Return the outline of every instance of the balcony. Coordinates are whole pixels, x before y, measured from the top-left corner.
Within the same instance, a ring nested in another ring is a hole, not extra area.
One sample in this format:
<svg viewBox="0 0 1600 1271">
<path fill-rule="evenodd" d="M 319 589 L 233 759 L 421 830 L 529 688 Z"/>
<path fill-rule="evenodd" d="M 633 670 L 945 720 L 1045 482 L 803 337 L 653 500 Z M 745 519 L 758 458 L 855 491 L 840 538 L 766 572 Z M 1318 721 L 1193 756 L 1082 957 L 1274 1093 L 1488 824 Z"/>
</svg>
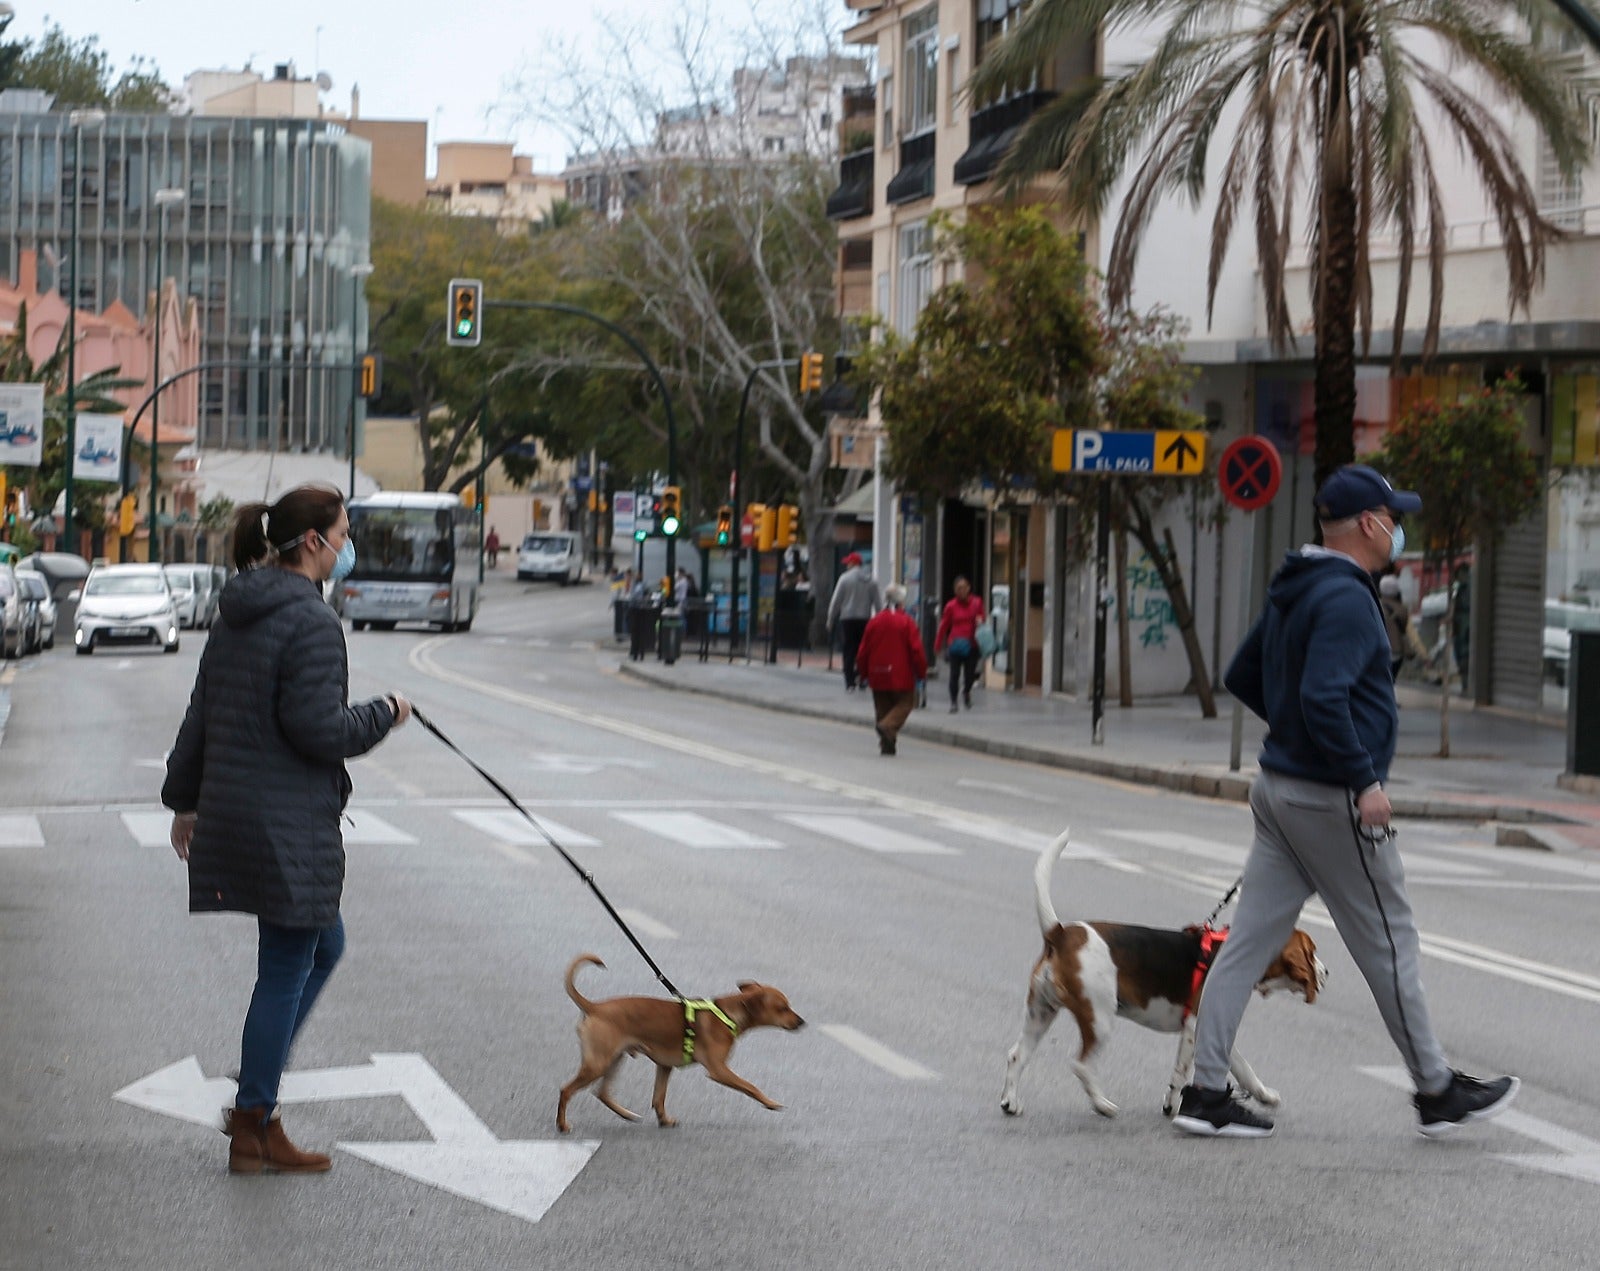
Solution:
<svg viewBox="0 0 1600 1271">
<path fill-rule="evenodd" d="M 843 157 L 840 163 L 840 184 L 829 196 L 826 203 L 826 213 L 830 220 L 847 220 L 869 215 L 873 209 L 873 186 L 875 174 L 874 150 L 869 147 Z"/>
<path fill-rule="evenodd" d="M 969 146 L 955 163 L 954 178 L 958 184 L 971 186 L 988 181 L 999 166 L 1023 126 L 1030 117 L 1055 97 L 1055 93 L 1037 90 L 1018 95 L 974 113 L 969 120 Z"/>
<path fill-rule="evenodd" d="M 888 184 L 886 195 L 887 202 L 895 205 L 907 203 L 933 195 L 934 186 L 935 132 L 929 131 L 916 136 L 902 140 L 900 144 L 900 165 L 898 171 Z"/>
</svg>

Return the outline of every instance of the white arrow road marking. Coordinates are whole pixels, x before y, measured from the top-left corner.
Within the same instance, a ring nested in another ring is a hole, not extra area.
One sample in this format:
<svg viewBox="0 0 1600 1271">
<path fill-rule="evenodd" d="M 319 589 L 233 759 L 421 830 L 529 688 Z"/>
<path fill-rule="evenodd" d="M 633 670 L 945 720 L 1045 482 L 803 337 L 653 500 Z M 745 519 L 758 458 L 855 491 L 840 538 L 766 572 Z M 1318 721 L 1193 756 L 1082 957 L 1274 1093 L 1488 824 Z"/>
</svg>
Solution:
<svg viewBox="0 0 1600 1271">
<path fill-rule="evenodd" d="M 43 833 L 36 817 L 29 815 L 0 815 L 0 848 L 31 848 L 44 846 Z"/>
<path fill-rule="evenodd" d="M 901 1055 L 874 1039 L 849 1026 L 833 1024 L 820 1025 L 820 1031 L 870 1063 L 895 1076 L 908 1080 L 936 1080 L 937 1074 L 912 1060 Z"/>
<path fill-rule="evenodd" d="M 700 849 L 775 849 L 784 846 L 777 841 L 754 835 L 692 812 L 651 811 L 647 812 L 611 812 L 611 816 L 632 825 L 652 835 L 668 838 L 689 847 Z"/>
<path fill-rule="evenodd" d="M 1511 1154 L 1495 1154 L 1499 1160 L 1600 1185 L 1600 1142 L 1555 1124 L 1513 1109 L 1498 1115 L 1494 1123 L 1555 1150 L 1560 1155 L 1550 1156 Z M 1395 1088 L 1410 1092 L 1413 1086 L 1409 1073 L 1402 1067 L 1360 1067 L 1361 1072 Z"/>
<path fill-rule="evenodd" d="M 857 816 L 833 814 L 789 814 L 780 814 L 779 819 L 805 830 L 831 838 L 855 847 L 886 854 L 916 854 L 959 855 L 958 851 L 921 837 L 888 828 Z"/>
<path fill-rule="evenodd" d="M 499 1141 L 448 1083 L 419 1054 L 374 1054 L 369 1065 L 285 1074 L 280 1090 L 280 1103 L 298 1103 L 399 1095 L 431 1133 L 432 1141 L 389 1143 L 340 1142 L 337 1148 L 381 1167 L 530 1222 L 538 1222 L 576 1177 L 600 1145 L 598 1141 Z M 213 1128 L 220 1124 L 220 1110 L 232 1102 L 235 1086 L 232 1080 L 206 1077 L 192 1055 L 116 1092 L 114 1099 L 150 1111 Z"/>
</svg>

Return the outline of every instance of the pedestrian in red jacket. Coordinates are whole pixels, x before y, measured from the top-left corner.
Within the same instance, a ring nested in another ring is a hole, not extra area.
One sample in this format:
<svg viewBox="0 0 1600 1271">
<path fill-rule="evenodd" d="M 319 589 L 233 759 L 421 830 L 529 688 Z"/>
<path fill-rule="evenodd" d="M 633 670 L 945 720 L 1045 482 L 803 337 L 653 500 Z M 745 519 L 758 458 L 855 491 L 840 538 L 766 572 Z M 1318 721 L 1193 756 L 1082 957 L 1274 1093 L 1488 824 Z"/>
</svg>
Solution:
<svg viewBox="0 0 1600 1271">
<path fill-rule="evenodd" d="M 927 661 L 920 632 L 913 618 L 905 612 L 906 589 L 901 584 L 892 584 L 884 590 L 887 607 L 871 618 L 863 632 L 857 654 L 857 666 L 864 674 L 873 694 L 877 733 L 882 755 L 896 755 L 896 740 L 914 705 L 916 685 L 927 675 Z"/>
<path fill-rule="evenodd" d="M 958 684 L 962 699 L 969 710 L 972 705 L 972 690 L 982 658 L 977 641 L 977 629 L 985 620 L 984 602 L 972 592 L 968 578 L 959 575 L 954 581 L 954 597 L 945 605 L 934 645 L 935 657 L 941 649 L 947 649 L 950 669 L 950 713 L 957 713 Z"/>
</svg>

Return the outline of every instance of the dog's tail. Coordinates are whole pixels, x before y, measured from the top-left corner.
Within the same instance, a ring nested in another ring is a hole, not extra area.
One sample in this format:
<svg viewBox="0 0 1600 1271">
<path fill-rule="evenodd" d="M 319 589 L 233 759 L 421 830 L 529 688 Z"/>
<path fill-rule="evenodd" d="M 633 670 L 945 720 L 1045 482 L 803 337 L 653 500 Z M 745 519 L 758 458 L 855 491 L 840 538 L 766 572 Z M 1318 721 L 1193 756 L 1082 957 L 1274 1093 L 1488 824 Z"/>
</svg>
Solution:
<svg viewBox="0 0 1600 1271">
<path fill-rule="evenodd" d="M 578 968 L 582 965 L 588 963 L 604 968 L 605 964 L 598 956 L 586 953 L 575 958 L 568 968 L 565 977 L 565 988 L 569 996 L 585 1015 L 592 1013 L 594 1004 L 578 991 L 575 984 L 575 976 Z"/>
<path fill-rule="evenodd" d="M 1061 924 L 1050 898 L 1050 887 L 1053 868 L 1067 845 L 1070 837 L 1070 826 L 1040 853 L 1034 872 L 1036 911 L 1042 934 L 1047 937 L 1052 930 Z"/>
</svg>

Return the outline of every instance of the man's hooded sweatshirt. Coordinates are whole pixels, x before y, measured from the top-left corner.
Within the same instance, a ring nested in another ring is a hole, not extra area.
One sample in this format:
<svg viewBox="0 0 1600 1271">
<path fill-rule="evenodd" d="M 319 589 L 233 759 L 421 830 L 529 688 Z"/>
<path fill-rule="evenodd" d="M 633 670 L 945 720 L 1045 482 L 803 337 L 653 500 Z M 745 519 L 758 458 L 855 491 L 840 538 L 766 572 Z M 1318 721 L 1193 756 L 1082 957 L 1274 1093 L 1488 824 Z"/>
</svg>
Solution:
<svg viewBox="0 0 1600 1271">
<path fill-rule="evenodd" d="M 1396 747 L 1398 718 L 1390 668 L 1390 647 L 1373 578 L 1351 558 L 1315 546 L 1289 553 L 1269 586 L 1267 605 L 1230 662 L 1224 681 L 1229 691 L 1270 726 L 1258 760 L 1264 769 L 1359 792 L 1386 780 Z"/>
</svg>

